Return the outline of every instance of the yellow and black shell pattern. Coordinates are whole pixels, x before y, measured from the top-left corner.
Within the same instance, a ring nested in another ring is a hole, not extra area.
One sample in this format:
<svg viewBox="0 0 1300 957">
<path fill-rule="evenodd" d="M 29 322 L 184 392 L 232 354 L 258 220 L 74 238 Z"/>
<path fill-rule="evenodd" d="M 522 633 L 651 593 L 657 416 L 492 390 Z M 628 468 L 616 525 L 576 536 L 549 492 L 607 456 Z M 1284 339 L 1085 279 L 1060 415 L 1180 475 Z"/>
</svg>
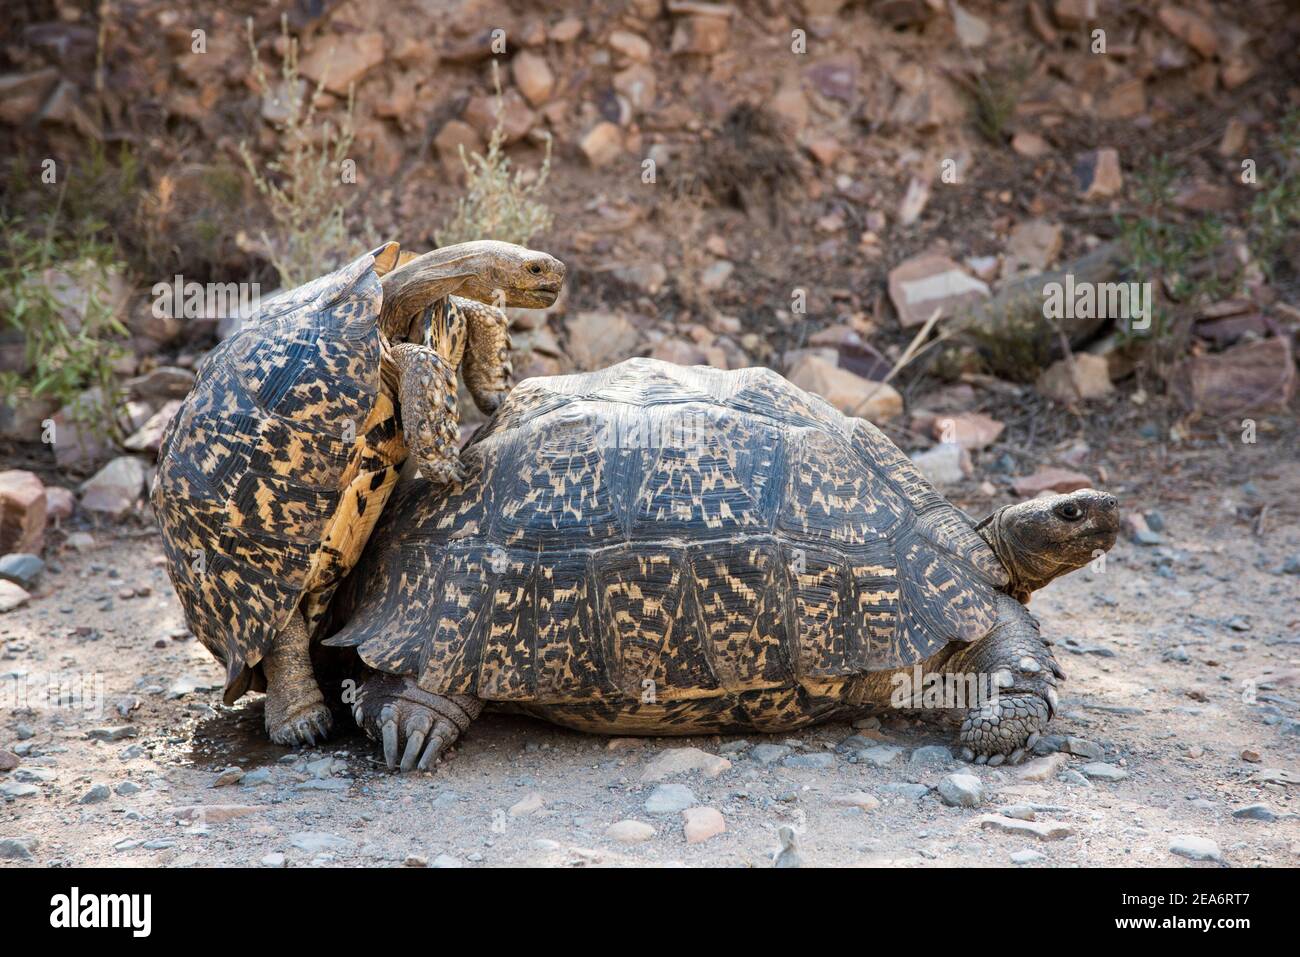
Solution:
<svg viewBox="0 0 1300 957">
<path fill-rule="evenodd" d="M 196 384 L 163 435 L 151 499 L 160 528 L 171 578 L 192 632 L 227 667 L 226 702 L 265 685 L 257 666 L 277 633 L 301 605 L 310 631 L 338 583 L 355 563 L 395 482 L 406 453 L 391 395 L 381 382 L 384 345 L 378 323 L 382 294 L 378 275 L 396 261 L 397 244 L 388 244 L 333 273 L 267 301 L 256 316 L 212 351 L 199 367 Z"/>
<path fill-rule="evenodd" d="M 363 662 L 381 671 L 412 675 L 432 693 L 466 693 L 556 715 L 567 705 L 600 702 L 615 718 L 647 700 L 664 703 L 754 695 L 778 708 L 783 689 L 836 689 L 852 676 L 921 663 L 951 642 L 977 641 L 995 625 L 995 592 L 1007 586 L 1007 573 L 985 541 L 878 428 L 843 414 L 768 369 L 718 370 L 635 358 L 599 372 L 523 380 L 462 454 L 470 479 L 454 489 L 417 481 L 398 488 L 341 597 L 347 622 L 326 644 L 356 648 Z"/>
</svg>

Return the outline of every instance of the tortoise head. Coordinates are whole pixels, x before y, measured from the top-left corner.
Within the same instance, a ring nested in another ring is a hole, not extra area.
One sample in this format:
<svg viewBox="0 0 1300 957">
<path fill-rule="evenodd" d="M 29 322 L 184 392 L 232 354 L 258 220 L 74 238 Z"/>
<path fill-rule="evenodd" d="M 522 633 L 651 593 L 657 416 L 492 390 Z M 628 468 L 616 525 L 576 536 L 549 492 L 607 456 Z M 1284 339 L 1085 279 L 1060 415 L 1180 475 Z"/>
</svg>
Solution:
<svg viewBox="0 0 1300 957">
<path fill-rule="evenodd" d="M 1024 602 L 1029 594 L 1059 576 L 1084 566 L 1113 547 L 1119 527 L 1119 507 L 1115 497 L 1103 491 L 1085 489 L 1064 494 L 1041 497 L 999 509 L 977 527 L 1007 569 L 1012 580 L 1007 591 Z"/>
<path fill-rule="evenodd" d="M 481 267 L 470 274 L 457 293 L 462 296 L 498 306 L 530 308 L 546 308 L 556 301 L 564 281 L 566 270 L 564 263 L 547 253 L 508 243 L 493 241 L 482 241 L 464 244 L 474 248 Z"/>
</svg>

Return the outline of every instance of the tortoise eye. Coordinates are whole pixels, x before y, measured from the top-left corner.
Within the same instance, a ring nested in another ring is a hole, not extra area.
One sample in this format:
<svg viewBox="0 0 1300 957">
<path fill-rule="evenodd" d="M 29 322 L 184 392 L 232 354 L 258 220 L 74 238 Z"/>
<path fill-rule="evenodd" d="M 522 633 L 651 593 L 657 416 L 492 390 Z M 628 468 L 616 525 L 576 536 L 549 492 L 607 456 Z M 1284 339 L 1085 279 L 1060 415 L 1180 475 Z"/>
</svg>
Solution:
<svg viewBox="0 0 1300 957">
<path fill-rule="evenodd" d="M 540 264 L 535 263 L 528 265 L 528 271 L 535 275 L 540 275 L 542 271 Z"/>
<path fill-rule="evenodd" d="M 1058 515 L 1067 521 L 1076 521 L 1083 517 L 1083 510 L 1075 502 L 1067 502 L 1060 506 L 1057 510 Z"/>
</svg>

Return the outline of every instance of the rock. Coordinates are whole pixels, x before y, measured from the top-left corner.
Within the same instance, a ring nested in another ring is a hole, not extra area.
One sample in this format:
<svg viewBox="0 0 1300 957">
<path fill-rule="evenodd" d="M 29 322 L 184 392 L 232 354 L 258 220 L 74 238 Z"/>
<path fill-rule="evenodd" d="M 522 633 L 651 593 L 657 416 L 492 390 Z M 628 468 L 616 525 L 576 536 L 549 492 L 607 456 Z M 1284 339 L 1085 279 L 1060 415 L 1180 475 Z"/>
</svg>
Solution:
<svg viewBox="0 0 1300 957">
<path fill-rule="evenodd" d="M 1031 475 L 1019 477 L 1013 480 L 1013 488 L 1017 495 L 1028 498 L 1034 497 L 1045 491 L 1063 493 L 1093 487 L 1091 480 L 1083 474 L 1069 470 L 1051 467 L 1040 469 Z"/>
<path fill-rule="evenodd" d="M 701 270 L 698 281 L 700 288 L 708 292 L 717 292 L 724 287 L 734 271 L 735 267 L 732 262 L 725 260 L 718 260 Z"/>
<path fill-rule="evenodd" d="M 0 78 L 0 121 L 13 126 L 18 126 L 33 120 L 60 80 L 58 69 L 50 67 L 32 72 L 7 74 Z"/>
<path fill-rule="evenodd" d="M 1041 373 L 1036 383 L 1036 387 L 1040 393 L 1062 404 L 1070 405 L 1080 400 L 1091 400 L 1112 394 L 1115 390 L 1110 380 L 1109 365 L 1106 358 L 1085 352 L 1075 354 L 1072 358 L 1057 360 Z"/>
<path fill-rule="evenodd" d="M 1133 119 L 1142 115 L 1147 111 L 1147 103 L 1145 95 L 1145 83 L 1142 77 L 1131 77 L 1120 82 L 1108 90 L 1097 106 L 1096 112 L 1098 117 L 1105 120 Z"/>
<path fill-rule="evenodd" d="M 566 17 L 552 26 L 549 31 L 549 37 L 552 41 L 562 44 L 569 43 L 576 39 L 582 34 L 584 27 L 583 21 L 577 17 Z"/>
<path fill-rule="evenodd" d="M 1103 762 L 1092 762 L 1082 766 L 1079 770 L 1089 779 L 1109 781 L 1118 781 L 1126 779 L 1129 775 L 1125 770 Z"/>
<path fill-rule="evenodd" d="M 638 330 L 623 314 L 601 310 L 578 312 L 567 320 L 566 327 L 568 353 L 579 370 L 593 370 L 601 368 L 623 358 L 634 349 L 640 338 Z"/>
<path fill-rule="evenodd" d="M 543 796 L 537 792 L 531 792 L 509 808 L 508 812 L 511 817 L 517 817 L 530 815 L 542 809 L 545 803 Z"/>
<path fill-rule="evenodd" d="M 954 25 L 959 41 L 966 47 L 981 47 L 988 41 L 991 31 L 989 24 L 981 18 L 968 12 L 957 4 L 955 0 L 951 0 L 950 5 Z"/>
<path fill-rule="evenodd" d="M 838 806 L 856 808 L 866 811 L 875 810 L 881 806 L 881 801 L 871 794 L 860 791 L 855 791 L 833 796 L 830 803 Z"/>
<path fill-rule="evenodd" d="M 1222 856 L 1218 844 L 1212 839 L 1189 835 L 1175 836 L 1170 842 L 1169 849 L 1171 853 L 1194 861 L 1222 861 Z"/>
<path fill-rule="evenodd" d="M 955 807 L 976 807 L 984 801 L 984 791 L 982 783 L 979 778 L 971 774 L 956 773 L 948 775 L 942 779 L 937 787 L 937 791 L 945 804 Z"/>
<path fill-rule="evenodd" d="M 833 754 L 824 753 L 796 754 L 787 756 L 782 762 L 783 766 L 787 768 L 825 770 L 835 767 L 835 760 Z"/>
<path fill-rule="evenodd" d="M 384 35 L 378 31 L 343 34 L 328 34 L 318 37 L 310 50 L 300 61 L 299 68 L 301 74 L 316 83 L 323 83 L 326 90 L 346 97 L 351 86 L 359 81 L 369 70 L 384 61 Z"/>
<path fill-rule="evenodd" d="M 520 92 L 512 88 L 505 91 L 499 99 L 482 95 L 471 97 L 467 103 L 462 116 L 486 143 L 491 137 L 500 123 L 504 143 L 509 144 L 520 141 L 530 132 L 537 122 L 537 115 L 530 107 Z"/>
<path fill-rule="evenodd" d="M 172 807 L 168 811 L 168 816 L 182 821 L 219 823 L 260 813 L 261 808 L 255 806 L 232 804 L 197 804 Z M 330 835 L 304 835 L 308 837 L 317 836 L 330 837 Z"/>
<path fill-rule="evenodd" d="M 903 753 L 903 748 L 887 745 L 880 745 L 858 751 L 856 755 L 858 760 L 869 764 L 875 767 L 886 767 L 896 762 Z"/>
<path fill-rule="evenodd" d="M 4 772 L 11 771 L 18 767 L 21 761 L 17 754 L 4 749 L 0 749 L 0 772 Z"/>
<path fill-rule="evenodd" d="M 1028 158 L 1035 159 L 1045 156 L 1052 152 L 1052 146 L 1040 135 L 1027 131 L 1016 132 L 1011 141 L 1012 149 L 1019 154 Z"/>
<path fill-rule="evenodd" d="M 461 119 L 452 119 L 443 125 L 432 141 L 445 168 L 459 170 L 463 169 L 460 158 L 460 154 L 462 147 L 467 161 L 474 153 L 481 154 L 486 150 L 483 140 L 473 126 Z"/>
<path fill-rule="evenodd" d="M 958 444 L 947 442 L 943 442 L 933 448 L 911 455 L 912 462 L 932 484 L 938 487 L 944 487 L 957 484 L 973 473 L 973 465 L 968 451 Z"/>
<path fill-rule="evenodd" d="M 121 456 L 112 460 L 81 486 L 81 507 L 88 511 L 104 514 L 115 519 L 120 519 L 131 511 L 142 493 L 145 482 L 145 467 L 139 459 L 131 456 Z"/>
<path fill-rule="evenodd" d="M 124 781 L 118 785 L 113 791 L 120 796 L 129 797 L 139 793 L 144 789 L 133 781 Z"/>
<path fill-rule="evenodd" d="M 555 87 L 555 78 L 544 56 L 525 49 L 516 54 L 512 62 L 512 73 L 515 83 L 531 105 L 535 107 L 541 106 L 551 98 Z"/>
<path fill-rule="evenodd" d="M 287 861 L 285 854 L 278 852 L 273 852 L 267 854 L 260 859 L 260 866 L 275 869 L 286 867 Z"/>
<path fill-rule="evenodd" d="M 1053 16 L 1059 25 L 1066 28 L 1076 28 L 1098 20 L 1098 0 L 1056 0 L 1053 9 Z"/>
<path fill-rule="evenodd" d="M 1009 240 L 1003 271 L 1005 275 L 1028 271 L 1041 272 L 1047 269 L 1060 255 L 1062 248 L 1062 226 L 1058 223 L 1051 223 L 1041 219 L 1031 219 L 1017 224 L 1013 229 Z"/>
<path fill-rule="evenodd" d="M 75 497 L 72 491 L 58 486 L 49 486 L 45 489 L 47 500 L 47 521 L 58 521 L 72 516 L 75 510 Z"/>
<path fill-rule="evenodd" d="M 1042 841 L 1056 841 L 1072 835 L 1075 831 L 1069 824 L 1053 821 L 1027 821 L 1003 817 L 999 815 L 985 815 L 978 820 L 982 829 L 1019 836 L 1030 836 Z"/>
<path fill-rule="evenodd" d="M 1027 762 L 1013 771 L 1014 776 L 1019 780 L 1025 782 L 1039 782 L 1053 779 L 1061 770 L 1068 766 L 1068 757 L 1061 753 L 1055 753 Z"/>
<path fill-rule="evenodd" d="M 458 869 L 464 867 L 463 863 L 460 859 L 444 853 L 439 855 L 430 863 L 430 867 L 436 869 Z"/>
<path fill-rule="evenodd" d="M 110 790 L 107 785 L 101 784 L 93 786 L 83 794 L 79 801 L 80 804 L 91 804 L 100 803 L 106 800 L 110 797 Z"/>
<path fill-rule="evenodd" d="M 630 60 L 640 63 L 649 63 L 652 57 L 653 49 L 650 43 L 643 37 L 638 34 L 625 30 L 615 30 L 610 35 L 608 42 L 610 47 L 616 52 Z"/>
<path fill-rule="evenodd" d="M 930 788 L 924 784 L 905 782 L 891 782 L 879 786 L 881 791 L 914 801 L 924 798 L 929 793 Z"/>
<path fill-rule="evenodd" d="M 1203 58 L 1209 59 L 1214 56 L 1218 48 L 1218 33 L 1212 25 L 1199 15 L 1167 3 L 1160 8 L 1157 15 L 1160 22 L 1171 34 L 1191 47 Z"/>
<path fill-rule="evenodd" d="M 1093 760 L 1100 760 L 1104 755 L 1104 749 L 1099 745 L 1091 741 L 1071 736 L 1067 736 L 1062 747 L 1065 752 L 1080 757 Z"/>
<path fill-rule="evenodd" d="M 345 851 L 352 846 L 352 842 L 336 835 L 324 832 L 298 832 L 290 836 L 290 844 L 296 848 L 310 854 Z"/>
<path fill-rule="evenodd" d="M 618 267 L 612 270 L 612 274 L 617 280 L 635 288 L 649 295 L 656 295 L 668 281 L 668 273 L 663 264 L 658 262 L 650 262 L 633 265 Z"/>
<path fill-rule="evenodd" d="M 1039 852 L 1027 849 L 1011 853 L 1010 860 L 1016 864 L 1026 864 L 1035 863 L 1046 860 L 1046 856 Z"/>
<path fill-rule="evenodd" d="M 0 860 L 33 860 L 33 850 L 38 846 L 37 838 L 6 838 L 0 840 Z"/>
<path fill-rule="evenodd" d="M 40 792 L 38 787 L 34 784 L 6 781 L 0 785 L 0 797 L 7 798 L 15 798 L 32 797 L 37 796 Z"/>
<path fill-rule="evenodd" d="M 657 83 L 655 72 L 648 66 L 635 63 L 614 75 L 613 80 L 614 89 L 626 99 L 629 105 L 634 111 L 641 112 L 651 109 L 656 103 Z"/>
<path fill-rule="evenodd" d="M 127 725 L 93 728 L 88 730 L 85 735 L 85 739 L 95 741 L 114 742 L 136 737 L 140 731 L 135 725 Z"/>
<path fill-rule="evenodd" d="M 673 54 L 683 53 L 688 54 L 709 55 L 721 52 L 728 46 L 731 28 L 728 16 L 689 16 L 677 22 L 672 35 L 670 49 Z M 720 6 L 719 9 L 730 13 L 730 8 Z"/>
<path fill-rule="evenodd" d="M 809 353 L 802 356 L 786 376 L 797 386 L 821 396 L 846 415 L 861 417 L 873 422 L 887 422 L 902 414 L 902 396 L 890 385 L 866 379 L 818 355 Z"/>
<path fill-rule="evenodd" d="M 1257 803 L 1238 808 L 1231 813 L 1234 818 L 1267 822 L 1276 821 L 1278 816 L 1267 804 Z"/>
<path fill-rule="evenodd" d="M 792 749 L 788 745 L 765 743 L 761 743 L 750 749 L 749 756 L 754 760 L 765 765 L 770 765 L 782 759 L 790 753 Z"/>
<path fill-rule="evenodd" d="M 951 762 L 953 758 L 951 751 L 948 747 L 939 745 L 930 745 L 915 749 L 910 757 L 910 763 L 926 765 L 942 765 Z"/>
<path fill-rule="evenodd" d="M 625 819 L 609 826 L 605 832 L 605 837 L 623 844 L 638 844 L 652 839 L 656 833 L 654 828 L 647 824 L 633 819 Z"/>
<path fill-rule="evenodd" d="M 47 502 L 45 486 L 33 472 L 21 470 L 0 471 L 0 555 L 14 552 L 40 554 L 43 547 Z"/>
<path fill-rule="evenodd" d="M 929 180 L 917 177 L 912 177 L 899 207 L 897 217 L 900 224 L 906 226 L 914 224 L 920 216 L 930 199 L 931 189 Z"/>
<path fill-rule="evenodd" d="M 780 841 L 780 847 L 773 856 L 773 867 L 782 869 L 797 868 L 804 866 L 797 834 L 790 826 L 781 826 L 778 831 L 778 837 Z"/>
<path fill-rule="evenodd" d="M 722 814 L 713 807 L 689 807 L 681 812 L 684 822 L 683 829 L 687 844 L 698 844 L 725 832 L 726 828 L 725 820 Z"/>
<path fill-rule="evenodd" d="M 960 316 L 974 305 L 988 298 L 990 291 L 987 284 L 970 276 L 954 261 L 944 256 L 933 254 L 924 254 L 908 259 L 890 271 L 888 278 L 889 295 L 899 316 L 900 324 L 905 328 L 924 324 L 936 310 L 940 310 L 942 317 Z"/>
<path fill-rule="evenodd" d="M 30 594 L 20 586 L 10 581 L 0 579 L 0 613 L 8 612 L 20 607 L 30 599 Z"/>
<path fill-rule="evenodd" d="M 598 168 L 606 166 L 620 158 L 624 150 L 623 133 L 616 124 L 608 121 L 602 121 L 594 126 L 584 135 L 579 144 L 580 148 L 591 165 Z"/>
<path fill-rule="evenodd" d="M 981 413 L 961 413 L 963 414 L 941 416 L 934 421 L 931 429 L 932 435 L 942 443 L 955 443 L 965 449 L 972 450 L 983 449 L 995 443 L 1006 428 L 1003 423 Z"/>
<path fill-rule="evenodd" d="M 1295 393 L 1297 375 L 1291 345 L 1286 337 L 1277 336 L 1261 340 L 1242 342 L 1220 353 L 1195 356 L 1185 359 L 1175 370 L 1169 381 L 1175 393 L 1186 407 L 1213 415 L 1226 415 L 1249 411 L 1285 410 Z"/>
<path fill-rule="evenodd" d="M 159 366 L 145 374 L 126 381 L 122 386 L 132 397 L 161 403 L 173 399 L 184 399 L 192 389 L 196 381 L 196 374 L 192 370 L 176 366 Z"/>
<path fill-rule="evenodd" d="M 674 775 L 696 772 L 700 772 L 707 778 L 714 778 L 730 768 L 732 763 L 727 759 L 696 748 L 674 748 L 662 752 L 649 762 L 641 776 L 642 782 L 657 782 Z"/>
<path fill-rule="evenodd" d="M 45 566 L 43 561 L 35 555 L 21 552 L 4 555 L 0 560 L 0 579 L 9 581 L 29 591 L 35 588 Z"/>
<path fill-rule="evenodd" d="M 1101 148 L 1080 155 L 1076 160 L 1074 171 L 1080 193 L 1085 200 L 1108 198 L 1117 195 L 1121 190 L 1123 181 L 1118 152 L 1113 148 Z"/>
<path fill-rule="evenodd" d="M 163 433 L 173 417 L 179 411 L 183 400 L 175 399 L 168 401 L 135 432 L 124 441 L 124 447 L 131 451 L 156 453 L 160 446 Z"/>
<path fill-rule="evenodd" d="M 694 794 L 689 787 L 678 784 L 661 784 L 654 789 L 645 802 L 644 807 L 647 813 L 661 815 L 678 813 L 698 804 Z"/>
</svg>

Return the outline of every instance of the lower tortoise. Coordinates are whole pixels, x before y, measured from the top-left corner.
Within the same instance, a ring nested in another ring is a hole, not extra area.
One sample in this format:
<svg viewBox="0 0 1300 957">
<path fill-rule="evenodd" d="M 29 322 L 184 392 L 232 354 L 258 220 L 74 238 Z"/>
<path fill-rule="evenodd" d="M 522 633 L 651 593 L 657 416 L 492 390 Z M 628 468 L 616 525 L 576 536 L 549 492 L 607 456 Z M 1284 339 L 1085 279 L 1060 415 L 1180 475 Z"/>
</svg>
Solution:
<svg viewBox="0 0 1300 957">
<path fill-rule="evenodd" d="M 331 613 L 344 625 L 324 644 L 355 648 L 368 672 L 355 697 L 354 717 L 382 746 L 389 766 L 428 768 L 488 703 L 594 733 L 664 735 L 754 731 L 777 732 L 896 706 L 900 675 L 984 676 L 995 694 L 958 711 L 960 742 L 967 758 L 996 764 L 1019 760 L 1054 713 L 1061 672 L 1023 600 L 1047 582 L 1111 548 L 1119 525 L 1116 499 L 1090 489 L 1007 506 L 977 524 L 940 496 L 896 446 L 868 421 L 849 418 L 765 368 L 723 371 L 636 358 L 600 372 L 525 380 L 463 452 L 468 481 L 452 488 L 419 481 L 400 486 Z"/>
</svg>

